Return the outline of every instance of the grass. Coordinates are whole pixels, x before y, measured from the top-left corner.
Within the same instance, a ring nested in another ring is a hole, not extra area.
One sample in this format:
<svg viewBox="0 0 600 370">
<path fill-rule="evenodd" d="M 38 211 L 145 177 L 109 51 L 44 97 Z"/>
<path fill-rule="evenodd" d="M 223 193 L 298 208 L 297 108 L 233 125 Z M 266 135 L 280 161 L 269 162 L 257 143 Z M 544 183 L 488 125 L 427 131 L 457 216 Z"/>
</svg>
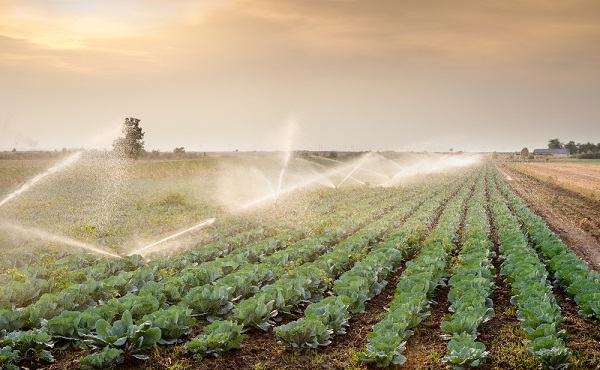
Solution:
<svg viewBox="0 0 600 370">
<path fill-rule="evenodd" d="M 1 221 L 23 226 L 39 228 L 51 233 L 105 246 L 107 250 L 119 253 L 134 249 L 167 236 L 179 230 L 188 228 L 215 216 L 221 208 L 216 190 L 218 186 L 215 174 L 223 164 L 217 158 L 207 157 L 198 159 L 162 160 L 142 160 L 129 163 L 109 161 L 101 161 L 96 158 L 83 158 L 71 167 L 47 177 L 3 206 Z M 0 160 L 0 199 L 19 188 L 30 179 L 61 160 L 59 158 Z M 41 240 L 29 238 L 25 241 L 21 236 L 0 232 L 0 244 L 11 249 L 30 246 L 34 248 L 47 244 Z"/>
<path fill-rule="evenodd" d="M 489 345 L 488 350 L 494 354 L 494 358 L 498 361 L 506 365 L 508 368 L 529 370 L 539 369 L 541 365 L 539 361 L 535 359 L 531 353 L 527 349 L 527 343 L 518 327 L 507 326 L 500 328 L 498 333 Z"/>
</svg>

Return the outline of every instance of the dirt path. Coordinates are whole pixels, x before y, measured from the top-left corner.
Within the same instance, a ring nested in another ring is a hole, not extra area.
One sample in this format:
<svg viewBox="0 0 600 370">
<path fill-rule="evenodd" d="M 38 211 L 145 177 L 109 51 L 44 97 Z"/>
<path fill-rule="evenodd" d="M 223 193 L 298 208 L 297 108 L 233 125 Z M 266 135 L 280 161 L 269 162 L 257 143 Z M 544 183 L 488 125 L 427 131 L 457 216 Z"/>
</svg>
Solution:
<svg viewBox="0 0 600 370">
<path fill-rule="evenodd" d="M 538 180 L 507 165 L 499 164 L 499 169 L 508 185 L 539 215 L 543 217 L 554 232 L 558 234 L 563 242 L 573 249 L 576 254 L 586 261 L 596 270 L 600 270 L 600 201 L 593 201 L 574 192 L 554 184 Z"/>
</svg>

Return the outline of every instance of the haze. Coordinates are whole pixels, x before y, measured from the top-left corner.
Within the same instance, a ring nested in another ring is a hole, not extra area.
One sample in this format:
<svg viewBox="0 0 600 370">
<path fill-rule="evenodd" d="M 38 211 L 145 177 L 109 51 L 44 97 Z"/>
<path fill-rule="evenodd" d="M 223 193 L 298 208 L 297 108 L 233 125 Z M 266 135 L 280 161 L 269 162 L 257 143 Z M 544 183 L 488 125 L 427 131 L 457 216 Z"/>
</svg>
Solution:
<svg viewBox="0 0 600 370">
<path fill-rule="evenodd" d="M 234 150 L 279 150 L 286 149 L 437 151 L 511 151 L 546 147 L 548 139 L 600 142 L 600 1 L 541 1 L 261 0 L 220 1 L 104 0 L 0 0 L 0 150 L 56 149 L 82 147 L 109 148 L 125 117 L 138 117 L 146 135 L 146 149 L 169 151 L 182 145 L 189 151 Z M 293 138 L 287 140 L 290 122 L 294 122 Z"/>
</svg>

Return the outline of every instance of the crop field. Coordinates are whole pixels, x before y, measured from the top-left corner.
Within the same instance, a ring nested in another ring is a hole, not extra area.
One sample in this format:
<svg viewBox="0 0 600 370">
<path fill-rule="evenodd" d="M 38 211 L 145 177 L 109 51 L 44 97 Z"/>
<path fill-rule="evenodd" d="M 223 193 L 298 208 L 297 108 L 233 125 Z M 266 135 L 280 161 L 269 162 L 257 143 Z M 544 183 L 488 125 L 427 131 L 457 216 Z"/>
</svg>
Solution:
<svg viewBox="0 0 600 370">
<path fill-rule="evenodd" d="M 369 369 L 381 367 L 415 369 L 475 368 L 488 369 L 596 369 L 600 361 L 600 278 L 595 247 L 583 248 L 577 232 L 594 240 L 594 232 L 582 228 L 583 219 L 598 221 L 597 214 L 571 203 L 574 227 L 567 230 L 554 227 L 559 214 L 539 200 L 556 188 L 542 187 L 537 199 L 530 186 L 540 180 L 516 167 L 495 163 L 483 156 L 385 153 L 232 153 L 191 158 L 145 159 L 135 162 L 110 161 L 99 154 L 83 153 L 77 161 L 26 189 L 29 179 L 68 160 L 68 156 L 0 160 L 0 199 L 10 199 L 0 206 L 0 368 L 59 369 L 139 368 L 158 369 Z"/>
<path fill-rule="evenodd" d="M 600 199 L 600 162 L 596 161 L 585 161 L 581 160 L 576 162 L 524 162 L 512 164 L 512 167 L 537 179 L 556 184 L 567 189 L 577 192 L 584 196 L 588 197 L 592 200 L 596 200 Z"/>
<path fill-rule="evenodd" d="M 539 214 L 543 215 L 552 230 L 560 234 L 562 239 L 579 255 L 590 263 L 596 270 L 600 269 L 600 199 L 592 195 L 600 182 L 600 176 L 598 162 L 589 161 L 575 162 L 516 163 L 503 163 L 500 167 L 506 182 Z M 584 189 L 582 177 L 590 187 Z"/>
</svg>

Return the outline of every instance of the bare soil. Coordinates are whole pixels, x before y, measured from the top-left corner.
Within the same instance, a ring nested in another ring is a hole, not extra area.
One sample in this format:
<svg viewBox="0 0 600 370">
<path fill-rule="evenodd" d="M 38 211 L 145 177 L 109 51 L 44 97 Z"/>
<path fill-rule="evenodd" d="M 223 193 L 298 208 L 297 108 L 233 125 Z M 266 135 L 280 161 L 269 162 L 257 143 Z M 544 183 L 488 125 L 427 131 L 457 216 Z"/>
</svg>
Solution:
<svg viewBox="0 0 600 370">
<path fill-rule="evenodd" d="M 585 196 L 591 197 L 592 199 L 600 197 L 600 164 L 593 163 L 571 162 L 518 162 L 511 165 L 517 169 L 543 181 L 553 182 L 561 186 L 580 193 Z"/>
<path fill-rule="evenodd" d="M 519 170 L 520 167 L 503 164 L 499 164 L 499 169 L 508 185 L 539 215 L 545 219 L 551 229 L 560 237 L 563 242 L 573 249 L 576 254 L 589 263 L 592 268 L 600 271 L 600 201 L 592 199 L 565 188 L 555 183 L 540 180 L 533 176 Z"/>
</svg>

